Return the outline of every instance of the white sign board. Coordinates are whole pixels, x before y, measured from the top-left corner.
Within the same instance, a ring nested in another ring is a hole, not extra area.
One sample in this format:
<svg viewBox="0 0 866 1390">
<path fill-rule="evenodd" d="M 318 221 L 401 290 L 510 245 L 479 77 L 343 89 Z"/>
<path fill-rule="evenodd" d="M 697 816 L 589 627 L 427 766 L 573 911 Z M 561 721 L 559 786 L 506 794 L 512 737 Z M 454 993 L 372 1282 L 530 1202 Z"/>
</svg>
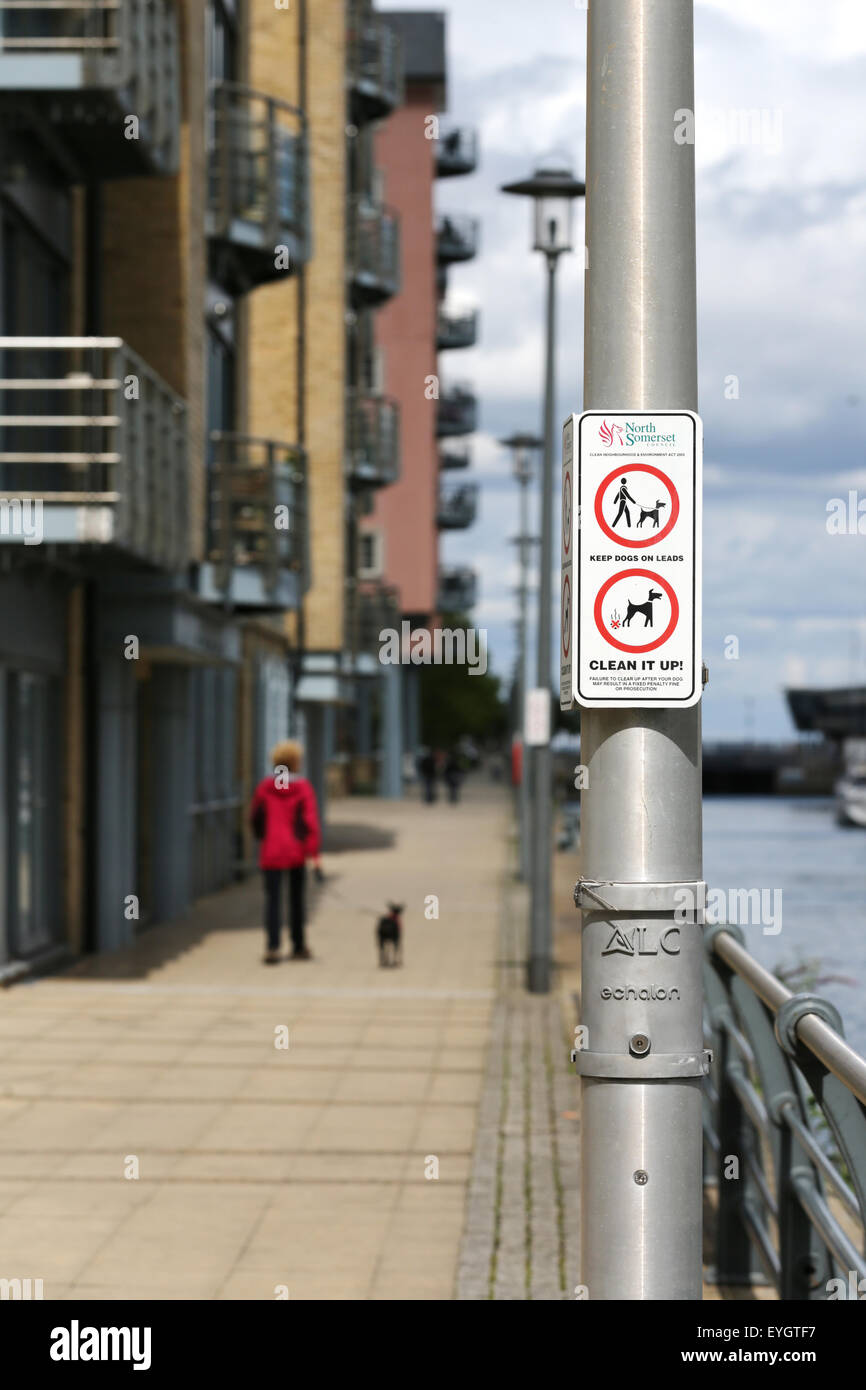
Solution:
<svg viewBox="0 0 866 1390">
<path fill-rule="evenodd" d="M 574 575 L 573 560 L 574 554 L 573 539 L 575 528 L 574 485 L 574 441 L 576 416 L 572 416 L 565 424 L 563 434 L 562 492 L 561 515 L 561 537 L 560 680 L 560 703 L 562 708 L 571 708 L 573 703 L 573 655 Z"/>
<path fill-rule="evenodd" d="M 702 426 L 698 415 L 683 411 L 591 411 L 570 418 L 564 427 L 561 649 L 561 706 L 674 708 L 691 706 L 701 698 L 701 486 Z M 569 499 L 566 503 L 567 476 L 571 477 Z"/>
<path fill-rule="evenodd" d="M 547 689 L 536 688 L 526 691 L 524 730 L 526 747 L 546 746 L 550 740 L 550 693 Z"/>
</svg>

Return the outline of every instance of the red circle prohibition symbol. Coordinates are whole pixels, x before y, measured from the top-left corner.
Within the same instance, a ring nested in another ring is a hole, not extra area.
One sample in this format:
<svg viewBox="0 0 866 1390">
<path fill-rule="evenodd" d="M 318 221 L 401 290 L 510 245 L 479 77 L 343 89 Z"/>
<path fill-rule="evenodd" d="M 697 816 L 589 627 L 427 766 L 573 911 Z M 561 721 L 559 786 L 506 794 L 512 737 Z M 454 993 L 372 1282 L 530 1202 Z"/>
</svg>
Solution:
<svg viewBox="0 0 866 1390">
<path fill-rule="evenodd" d="M 675 630 L 679 617 L 679 602 L 673 589 L 667 580 L 649 569 L 635 568 L 611 576 L 598 592 L 594 607 L 594 619 L 599 632 L 608 643 L 619 650 L 634 654 L 642 654 L 655 650 L 668 640 Z M 626 644 L 611 636 L 604 628 L 602 613 L 602 603 L 611 586 L 623 579 L 643 577 L 661 586 L 668 598 L 671 606 L 671 616 L 667 627 L 661 636 L 646 644 L 638 646 Z"/>
<path fill-rule="evenodd" d="M 562 603 L 562 631 L 563 655 L 567 658 L 570 652 L 571 620 L 571 585 L 569 576 L 566 572 L 563 580 Z"/>
<path fill-rule="evenodd" d="M 607 536 L 623 547 L 641 549 L 657 544 L 669 534 L 678 519 L 680 504 L 677 490 L 671 479 L 658 468 L 647 464 L 626 464 L 608 474 L 597 490 L 595 501 L 595 513 L 597 522 Z M 638 541 L 630 540 L 615 532 L 606 522 L 602 510 L 604 495 L 608 486 L 617 478 L 629 472 L 644 472 L 652 475 L 662 482 L 668 489 L 671 497 L 671 514 L 665 526 L 658 531 L 654 531 L 645 539 Z"/>
<path fill-rule="evenodd" d="M 571 533 L 572 487 L 570 472 L 566 472 L 563 485 L 563 501 L 562 516 L 564 552 L 566 556 L 570 553 Z"/>
</svg>

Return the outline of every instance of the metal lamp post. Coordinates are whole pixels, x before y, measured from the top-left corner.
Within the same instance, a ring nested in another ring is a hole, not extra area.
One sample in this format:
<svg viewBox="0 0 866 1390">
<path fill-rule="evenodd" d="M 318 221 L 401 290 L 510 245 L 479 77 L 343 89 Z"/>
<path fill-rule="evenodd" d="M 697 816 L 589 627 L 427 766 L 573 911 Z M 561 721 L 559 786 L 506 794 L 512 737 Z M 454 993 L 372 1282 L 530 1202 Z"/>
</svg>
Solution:
<svg viewBox="0 0 866 1390">
<path fill-rule="evenodd" d="M 599 902 L 584 905 L 581 1020 L 596 1058 L 581 1071 L 581 1279 L 592 1301 L 701 1299 L 702 1118 L 701 943 L 696 913 L 678 938 L 676 1001 L 657 1007 L 652 1037 L 630 1030 L 630 1001 L 610 999 L 605 961 L 595 944 L 598 930 L 662 932 L 673 920 L 676 885 L 701 890 L 701 745 L 699 704 L 688 708 L 587 709 L 582 712 L 581 760 L 589 774 L 582 800 L 581 872 L 585 880 L 603 885 Z M 584 406 L 591 409 L 697 409 L 694 146 L 673 139 L 674 113 L 694 110 L 693 0 L 607 0 L 589 10 L 587 62 L 587 248 Z"/>
<path fill-rule="evenodd" d="M 575 179 L 569 168 L 561 167 L 541 167 L 528 179 L 503 186 L 501 191 L 533 198 L 533 249 L 543 252 L 547 265 L 547 315 L 543 466 L 541 480 L 541 538 L 537 667 L 537 687 L 550 697 L 553 516 L 554 447 L 558 436 L 555 423 L 555 278 L 560 256 L 574 249 L 574 201 L 585 194 L 585 184 Z M 534 993 L 549 993 L 552 959 L 551 882 L 552 763 L 548 728 L 544 737 L 540 734 L 532 758 L 532 803 L 533 817 L 530 940 L 527 987 Z"/>
<path fill-rule="evenodd" d="M 523 745 L 524 739 L 524 709 L 526 693 L 528 575 L 530 551 L 539 538 L 528 534 L 528 488 L 533 476 L 533 456 L 543 445 L 543 440 L 530 434 L 516 433 L 499 442 L 511 451 L 513 472 L 520 489 L 519 533 L 513 542 L 518 546 L 520 578 L 518 592 L 518 618 L 517 723 L 523 754 L 518 792 L 518 821 L 519 839 L 518 876 L 523 882 L 529 878 L 530 861 L 529 848 L 529 797 L 528 766 Z"/>
</svg>

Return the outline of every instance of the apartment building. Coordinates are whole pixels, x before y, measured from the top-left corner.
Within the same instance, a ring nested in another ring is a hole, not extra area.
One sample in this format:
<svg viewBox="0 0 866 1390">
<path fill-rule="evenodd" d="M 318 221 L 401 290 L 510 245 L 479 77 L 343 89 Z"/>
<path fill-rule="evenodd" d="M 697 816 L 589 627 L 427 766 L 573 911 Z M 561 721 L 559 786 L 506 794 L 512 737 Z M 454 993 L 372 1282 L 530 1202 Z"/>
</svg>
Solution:
<svg viewBox="0 0 866 1390">
<path fill-rule="evenodd" d="M 309 461 L 310 574 L 308 591 L 300 612 L 287 617 L 287 631 L 299 655 L 299 676 L 293 698 L 293 722 L 306 747 L 307 769 L 324 807 L 331 791 L 351 790 L 357 762 L 354 734 L 357 708 L 377 706 L 381 673 L 375 657 L 378 632 L 392 610 L 390 595 L 380 587 L 369 593 L 358 584 L 358 526 L 377 493 L 393 484 L 400 472 L 398 408 L 382 389 L 374 358 L 374 321 L 383 306 L 398 292 L 401 282 L 400 221 L 382 199 L 374 149 L 375 132 L 400 105 L 404 91 L 399 40 L 367 0 L 315 0 L 298 29 L 288 33 L 283 12 L 259 3 L 251 14 L 249 59 L 252 82 L 303 108 L 307 117 L 314 229 L 312 255 L 297 275 L 271 284 L 253 298 L 250 319 L 251 362 L 249 409 L 253 433 L 302 432 Z M 299 382 L 297 398 L 286 395 L 285 382 Z M 302 421 L 296 430 L 290 413 L 297 407 Z"/>
<path fill-rule="evenodd" d="M 397 623 L 406 619 L 414 630 L 436 624 L 438 612 L 466 612 L 475 601 L 473 572 L 442 570 L 438 549 L 441 532 L 472 526 L 477 512 L 477 486 L 464 475 L 472 462 L 468 438 L 477 427 L 477 400 L 472 386 L 451 377 L 454 355 L 478 340 L 478 310 L 451 307 L 448 297 L 449 268 L 476 256 L 479 242 L 478 221 L 461 213 L 449 197 L 455 179 L 474 172 L 478 160 L 476 132 L 448 121 L 446 15 L 440 11 L 387 11 L 387 22 L 399 37 L 403 54 L 406 101 L 376 133 L 376 154 L 385 198 L 399 213 L 403 234 L 403 276 L 399 293 L 383 308 L 376 321 L 375 370 L 382 389 L 399 404 L 401 477 L 376 497 L 374 509 L 362 524 L 361 587 L 385 589 L 400 607 Z M 382 667 L 381 789 L 385 795 L 400 796 L 406 755 L 413 761 L 420 742 L 420 688 L 424 668 L 408 665 Z M 445 181 L 447 212 L 435 211 L 437 181 Z M 362 704 L 358 740 L 364 748 L 370 723 Z M 462 473 L 452 482 L 452 469 Z"/>
<path fill-rule="evenodd" d="M 14 973 L 81 950 L 118 947 L 147 923 L 165 919 L 234 878 L 246 859 L 242 812 L 271 742 L 288 731 L 295 646 L 284 615 L 299 612 L 312 567 L 308 540 L 308 458 L 297 378 L 285 374 L 278 385 L 286 408 L 269 426 L 253 398 L 255 300 L 272 286 L 296 279 L 311 250 L 307 115 L 256 62 L 252 15 L 265 6 L 234 0 L 81 0 L 67 4 L 20 4 L 0 10 L 0 779 L 0 971 Z M 304 6 L 276 10 L 285 51 L 301 55 Z M 286 318 L 279 331 L 300 341 L 303 324 Z"/>
</svg>

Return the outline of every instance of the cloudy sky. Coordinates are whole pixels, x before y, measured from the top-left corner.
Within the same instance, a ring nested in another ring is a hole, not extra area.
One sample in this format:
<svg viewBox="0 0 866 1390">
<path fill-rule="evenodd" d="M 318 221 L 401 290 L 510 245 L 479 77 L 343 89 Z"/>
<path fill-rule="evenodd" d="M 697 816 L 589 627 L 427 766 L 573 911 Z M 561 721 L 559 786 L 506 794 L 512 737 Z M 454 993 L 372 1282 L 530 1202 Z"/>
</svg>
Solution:
<svg viewBox="0 0 866 1390">
<path fill-rule="evenodd" d="M 711 671 L 703 710 L 707 738 L 790 737 L 792 728 L 782 693 L 787 683 L 866 683 L 866 534 L 828 534 L 826 505 L 856 489 L 866 531 L 866 140 L 866 7 L 861 0 L 696 0 L 696 77 L 700 410 L 705 423 L 704 658 Z M 543 261 L 529 250 L 529 206 L 497 193 L 501 183 L 527 174 L 538 158 L 555 150 L 570 155 L 577 173 L 584 173 L 586 12 L 579 0 L 458 0 L 445 6 L 411 0 L 378 0 L 379 9 L 448 9 L 450 114 L 479 129 L 483 156 L 477 175 L 439 184 L 439 206 L 477 214 L 483 221 L 482 255 L 450 272 L 451 296 L 480 305 L 483 330 L 478 348 L 442 357 L 442 378 L 473 380 L 481 400 L 481 431 L 474 441 L 476 475 L 482 483 L 481 515 L 473 530 L 444 537 L 445 562 L 472 564 L 481 576 L 477 624 L 488 629 L 494 669 L 508 674 L 513 661 L 515 558 L 506 538 L 515 531 L 517 497 L 498 439 L 513 430 L 541 428 Z M 573 256 L 561 267 L 558 417 L 581 409 L 583 288 L 581 257 Z M 732 111 L 762 109 L 765 137 L 757 144 L 741 137 Z M 738 638 L 739 659 L 724 658 L 728 637 Z M 726 398 L 726 378 L 738 377 L 739 399 Z"/>
</svg>

